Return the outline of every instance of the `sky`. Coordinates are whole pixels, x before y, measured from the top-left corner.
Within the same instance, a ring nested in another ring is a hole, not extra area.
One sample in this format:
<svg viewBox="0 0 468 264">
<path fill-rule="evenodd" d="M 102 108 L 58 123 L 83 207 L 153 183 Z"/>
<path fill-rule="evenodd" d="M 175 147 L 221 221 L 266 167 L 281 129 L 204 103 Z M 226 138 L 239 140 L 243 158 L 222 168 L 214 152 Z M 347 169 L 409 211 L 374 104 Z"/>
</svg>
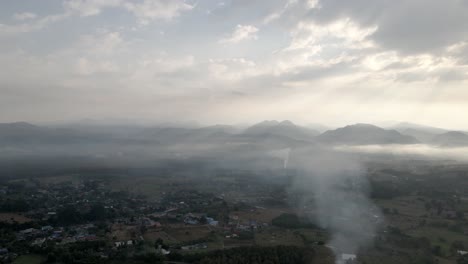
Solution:
<svg viewBox="0 0 468 264">
<path fill-rule="evenodd" d="M 222 123 L 227 124 L 256 122 L 266 119 L 288 119 L 302 124 L 315 123 L 334 125 L 404 121 L 457 129 L 468 129 L 468 0 L 230 0 L 0 0 L 0 122 L 24 121 L 33 122 L 49 122 L 91 119 L 145 120 L 149 122 L 181 122 L 196 121 L 202 124 Z"/>
</svg>

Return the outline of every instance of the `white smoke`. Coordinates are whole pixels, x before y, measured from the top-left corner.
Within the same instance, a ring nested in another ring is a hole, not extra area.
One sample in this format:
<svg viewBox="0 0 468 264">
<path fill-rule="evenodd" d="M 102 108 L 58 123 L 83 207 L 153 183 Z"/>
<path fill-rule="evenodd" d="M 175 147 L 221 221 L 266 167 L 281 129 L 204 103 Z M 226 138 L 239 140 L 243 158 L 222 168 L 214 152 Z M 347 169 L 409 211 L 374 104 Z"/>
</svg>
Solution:
<svg viewBox="0 0 468 264">
<path fill-rule="evenodd" d="M 292 149 L 288 148 L 286 150 L 284 161 L 283 168 L 286 169 L 287 169 L 288 164 L 291 150 Z"/>
<path fill-rule="evenodd" d="M 323 150 L 296 150 L 292 153 L 290 163 L 300 171 L 291 190 L 296 195 L 300 195 L 300 207 L 307 216 L 318 225 L 331 233 L 331 239 L 328 244 L 335 254 L 336 264 L 341 263 L 341 254 L 357 254 L 359 249 L 369 244 L 372 240 L 382 216 L 378 208 L 367 197 L 369 187 L 365 175 L 365 171 L 358 160 L 350 155 L 321 149 Z"/>
<path fill-rule="evenodd" d="M 287 169 L 288 166 L 291 149 L 292 148 L 285 148 L 283 149 L 275 150 L 268 152 L 269 155 L 280 159 L 283 161 L 283 168 L 286 169 Z"/>
</svg>

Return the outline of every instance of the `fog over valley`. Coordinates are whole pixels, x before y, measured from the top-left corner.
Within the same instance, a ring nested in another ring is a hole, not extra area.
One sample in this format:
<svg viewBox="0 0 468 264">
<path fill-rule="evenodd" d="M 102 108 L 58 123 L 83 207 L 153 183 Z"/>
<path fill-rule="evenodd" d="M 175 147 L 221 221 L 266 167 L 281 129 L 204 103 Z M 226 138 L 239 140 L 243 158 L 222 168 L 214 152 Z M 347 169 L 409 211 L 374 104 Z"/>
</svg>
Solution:
<svg viewBox="0 0 468 264">
<path fill-rule="evenodd" d="M 468 264 L 468 118 L 468 0 L 111 0 L 2 0 L 0 6 L 0 264 Z"/>
<path fill-rule="evenodd" d="M 23 122 L 0 124 L 0 159 L 8 161 L 15 160 L 19 162 L 24 161 L 35 163 L 36 159 L 50 159 L 50 163 L 57 163 L 57 159 L 66 159 L 69 166 L 73 166 L 73 160 L 99 166 L 119 167 L 123 166 L 148 167 L 168 160 L 190 162 L 200 162 L 212 167 L 223 167 L 234 168 L 241 165 L 256 168 L 277 168 L 283 166 L 290 153 L 302 149 L 320 150 L 355 153 L 367 158 L 381 159 L 385 156 L 392 156 L 403 159 L 451 160 L 457 162 L 465 162 L 468 156 L 468 133 L 460 131 L 453 131 L 405 123 L 400 123 L 389 127 L 383 128 L 368 124 L 357 124 L 321 131 L 315 129 L 318 125 L 309 127 L 297 125 L 290 121 L 280 121 L 270 120 L 244 127 L 225 125 L 216 125 L 204 127 L 173 124 L 169 126 L 163 125 L 148 126 L 124 125 L 69 124 L 56 126 L 35 125 Z"/>
</svg>

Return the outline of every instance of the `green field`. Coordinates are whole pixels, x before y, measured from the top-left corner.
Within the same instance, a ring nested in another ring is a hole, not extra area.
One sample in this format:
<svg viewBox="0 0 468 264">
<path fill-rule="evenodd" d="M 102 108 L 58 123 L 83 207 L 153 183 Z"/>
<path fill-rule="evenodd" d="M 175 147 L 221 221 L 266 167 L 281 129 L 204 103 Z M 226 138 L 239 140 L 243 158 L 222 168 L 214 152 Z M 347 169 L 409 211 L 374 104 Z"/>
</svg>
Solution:
<svg viewBox="0 0 468 264">
<path fill-rule="evenodd" d="M 12 263 L 15 264 L 40 264 L 43 260 L 44 262 L 44 257 L 43 257 L 39 255 L 24 255 L 19 257 Z"/>
<path fill-rule="evenodd" d="M 410 235 L 416 237 L 426 237 L 430 240 L 432 245 L 437 245 L 441 247 L 444 255 L 450 254 L 450 248 L 451 244 L 455 241 L 460 241 L 467 245 L 468 243 L 468 236 L 464 235 L 460 233 L 454 232 L 444 229 L 429 227 L 422 227 L 411 231 L 407 233 Z"/>
</svg>

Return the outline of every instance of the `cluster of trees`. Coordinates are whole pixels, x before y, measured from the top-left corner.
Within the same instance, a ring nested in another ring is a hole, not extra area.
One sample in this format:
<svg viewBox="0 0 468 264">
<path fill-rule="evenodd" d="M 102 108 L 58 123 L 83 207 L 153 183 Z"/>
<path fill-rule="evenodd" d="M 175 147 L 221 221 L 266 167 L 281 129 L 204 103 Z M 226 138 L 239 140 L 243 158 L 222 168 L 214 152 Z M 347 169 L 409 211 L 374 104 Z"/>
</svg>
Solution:
<svg viewBox="0 0 468 264">
<path fill-rule="evenodd" d="M 25 212 L 29 210 L 30 210 L 30 205 L 26 200 L 22 199 L 10 199 L 8 198 L 0 202 L 0 212 Z"/>
<path fill-rule="evenodd" d="M 211 252 L 187 255 L 182 255 L 170 254 L 169 259 L 173 261 L 182 261 L 190 263 L 207 264 L 288 264 L 312 264 L 315 253 L 312 249 L 309 249 L 292 246 L 276 246 L 274 247 L 242 247 L 225 250 L 220 250 Z"/>
<path fill-rule="evenodd" d="M 457 260 L 457 264 L 468 264 L 468 255 L 462 255 L 464 256 L 460 256 Z"/>
<path fill-rule="evenodd" d="M 57 217 L 55 220 L 51 220 L 53 224 L 60 225 L 65 225 L 65 226 L 69 225 L 78 224 L 90 221 L 92 222 L 97 221 L 102 221 L 114 218 L 113 211 L 106 210 L 102 204 L 97 203 L 91 206 L 90 210 L 84 213 L 80 213 L 74 206 L 67 206 L 63 208 L 57 212 Z"/>
<path fill-rule="evenodd" d="M 288 228 L 318 228 L 317 226 L 312 223 L 308 222 L 306 219 L 302 219 L 300 218 L 296 215 L 294 214 L 284 213 L 279 216 L 275 218 L 272 220 L 272 224 L 279 227 Z"/>
<path fill-rule="evenodd" d="M 202 253 L 190 254 L 186 254 L 172 253 L 165 256 L 153 253 L 135 254 L 127 254 L 128 252 L 122 251 L 122 252 L 104 259 L 94 253 L 100 248 L 107 247 L 101 242 L 82 242 L 66 248 L 57 248 L 51 247 L 41 250 L 44 252 L 33 252 L 48 256 L 43 264 L 52 263 L 68 263 L 77 264 L 86 263 L 90 264 L 99 263 L 124 263 L 138 264 L 151 263 L 153 264 L 164 263 L 168 261 L 202 264 L 302 264 L 313 264 L 315 253 L 312 249 L 303 248 L 292 246 L 258 247 L 243 247 Z"/>
<path fill-rule="evenodd" d="M 102 263 L 102 259 L 96 252 L 101 248 L 106 248 L 107 246 L 104 241 L 84 241 L 71 244 L 66 247 L 58 247 L 53 243 L 48 243 L 43 247 L 31 247 L 29 252 L 42 255 L 46 257 L 44 264 L 51 263 L 69 263 L 73 264 L 84 263 Z"/>
</svg>

